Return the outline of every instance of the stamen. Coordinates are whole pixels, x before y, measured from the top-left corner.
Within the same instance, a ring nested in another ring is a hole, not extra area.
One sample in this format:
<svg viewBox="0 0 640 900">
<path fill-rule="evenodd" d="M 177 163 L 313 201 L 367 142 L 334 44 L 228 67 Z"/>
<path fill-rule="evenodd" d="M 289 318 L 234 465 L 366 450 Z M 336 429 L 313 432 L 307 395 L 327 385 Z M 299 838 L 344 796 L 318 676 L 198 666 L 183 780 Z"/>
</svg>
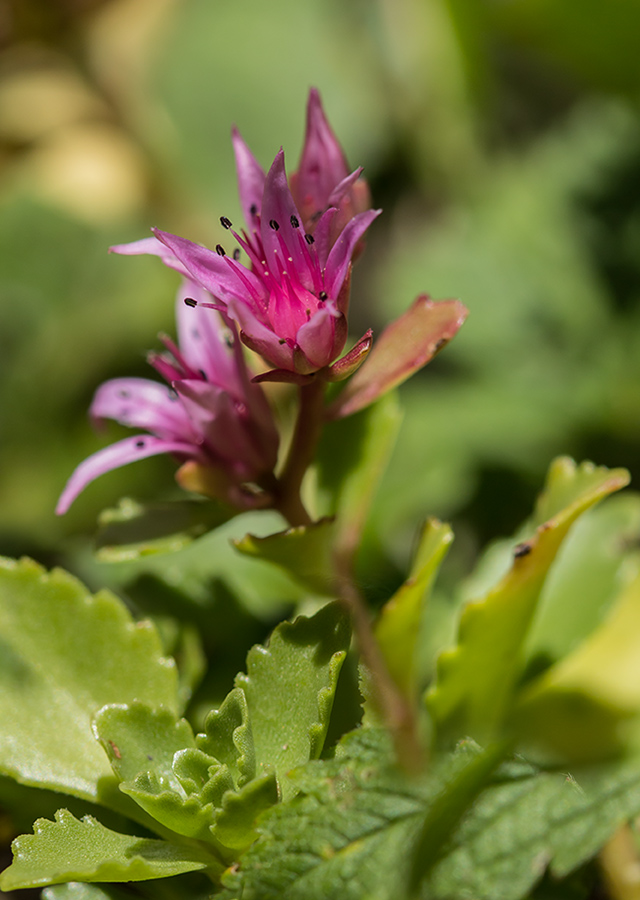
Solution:
<svg viewBox="0 0 640 900">
<path fill-rule="evenodd" d="M 318 296 L 320 301 L 324 301 L 328 299 L 328 295 L 326 291 L 322 290 L 323 291 L 320 291 Z"/>
<path fill-rule="evenodd" d="M 315 241 L 314 237 L 313 236 L 309 234 L 305 234 L 305 240 L 308 245 L 312 245 Z"/>
<path fill-rule="evenodd" d="M 196 300 L 188 297 L 184 299 L 185 306 L 186 304 L 188 307 L 195 308 L 198 304 Z"/>
<path fill-rule="evenodd" d="M 207 375 L 203 369 L 198 369 L 198 372 L 201 376 L 204 381 L 208 381 Z"/>
<path fill-rule="evenodd" d="M 258 212 L 258 208 L 256 204 L 252 204 L 250 208 L 250 212 L 252 216 L 256 216 Z"/>
<path fill-rule="evenodd" d="M 294 228 L 298 228 L 300 224 L 298 219 L 295 215 L 291 215 L 290 220 L 291 226 Z"/>
<path fill-rule="evenodd" d="M 226 256 L 226 253 L 224 249 L 221 244 L 217 244 L 215 248 L 216 249 L 216 253 L 220 256 Z"/>
<path fill-rule="evenodd" d="M 141 449 L 145 447 L 145 441 L 143 440 L 138 440 L 135 442 L 135 446 L 137 449 Z"/>
<path fill-rule="evenodd" d="M 241 255 L 241 251 L 240 248 L 235 248 L 232 255 L 235 261 L 239 261 Z"/>
<path fill-rule="evenodd" d="M 278 223 L 275 219 L 271 219 L 269 222 L 269 227 L 270 225 L 271 229 L 277 232 L 279 228 L 280 227 Z"/>
<path fill-rule="evenodd" d="M 228 217 L 224 216 L 220 217 L 220 222 L 223 227 L 224 228 L 228 230 L 232 227 L 232 223 Z"/>
</svg>

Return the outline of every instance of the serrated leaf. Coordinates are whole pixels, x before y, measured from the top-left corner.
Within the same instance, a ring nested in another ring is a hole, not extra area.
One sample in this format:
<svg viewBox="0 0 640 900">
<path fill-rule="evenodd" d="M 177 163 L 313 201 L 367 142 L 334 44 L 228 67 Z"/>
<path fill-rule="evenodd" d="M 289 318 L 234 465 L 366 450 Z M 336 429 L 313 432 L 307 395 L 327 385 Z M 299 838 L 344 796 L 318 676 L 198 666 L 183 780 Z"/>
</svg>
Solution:
<svg viewBox="0 0 640 900">
<path fill-rule="evenodd" d="M 331 556 L 335 526 L 332 519 L 324 519 L 307 526 L 300 526 L 265 537 L 259 537 L 249 534 L 239 540 L 233 542 L 237 550 L 246 555 L 256 557 L 281 567 L 305 587 L 316 593 L 323 595 L 332 594 L 332 573 L 333 569 Z"/>
<path fill-rule="evenodd" d="M 236 687 L 228 694 L 220 708 L 209 713 L 205 722 L 205 733 L 196 736 L 197 747 L 203 753 L 227 766 L 237 787 L 241 787 L 255 776 L 256 768 L 256 758 L 247 700 L 245 693 L 240 687 Z"/>
<path fill-rule="evenodd" d="M 538 507 L 538 517 L 552 516 L 539 526 L 532 538 L 515 547 L 512 569 L 485 597 L 466 606 L 461 616 L 457 646 L 441 655 L 438 662 L 438 679 L 427 699 L 428 707 L 441 734 L 460 737 L 465 734 L 484 740 L 499 728 L 507 714 L 522 667 L 522 650 L 547 573 L 572 523 L 586 510 L 608 494 L 628 484 L 627 470 L 608 470 L 585 463 L 578 467 L 571 460 L 561 459 L 552 464 L 547 485 Z"/>
<path fill-rule="evenodd" d="M 99 518 L 99 528 L 96 538 L 98 560 L 105 562 L 121 562 L 159 553 L 171 552 L 181 549 L 197 537 L 229 520 L 236 512 L 203 501 L 189 500 L 143 505 L 129 498 L 122 498 L 117 507 L 103 511 Z"/>
<path fill-rule="evenodd" d="M 213 808 L 211 803 L 203 803 L 198 795 L 188 793 L 173 769 L 174 756 L 179 752 L 196 746 L 191 726 L 184 719 L 179 720 L 168 710 L 151 708 L 141 703 L 126 705 L 109 705 L 99 711 L 94 722 L 94 730 L 121 782 L 120 789 L 151 816 L 166 827 L 182 835 L 205 840 L 211 837 L 210 828 L 213 821 Z"/>
<path fill-rule="evenodd" d="M 351 415 L 372 403 L 385 393 L 403 382 L 430 361 L 436 353 L 452 339 L 462 325 L 468 312 L 461 302 L 455 300 L 433 301 L 425 295 L 418 297 L 406 312 L 386 327 L 380 336 L 374 341 L 372 349 L 364 362 L 329 409 L 329 418 L 339 418 Z"/>
<path fill-rule="evenodd" d="M 391 766 L 392 755 L 387 734 L 381 730 L 363 729 L 342 741 L 337 759 L 311 763 L 293 774 L 300 793 L 292 802 L 276 806 L 262 818 L 260 826 L 261 837 L 242 858 L 238 872 L 226 875 L 222 881 L 231 889 L 229 896 L 242 896 L 244 900 L 353 900 L 404 897 L 408 873 L 408 849 L 411 845 L 424 810 L 424 802 L 418 790 Z"/>
<path fill-rule="evenodd" d="M 476 900 L 519 900 L 527 895 L 549 865 L 553 876 L 561 878 L 595 855 L 623 823 L 640 812 L 640 769 L 637 758 L 623 763 L 584 767 L 567 772 L 544 773 L 522 763 L 508 763 L 462 821 L 451 842 L 449 852 L 434 868 L 429 878 L 424 896 L 432 900 L 449 900 L 453 897 L 472 897 Z"/>
<path fill-rule="evenodd" d="M 416 556 L 408 579 L 385 605 L 382 610 L 375 629 L 375 634 L 391 675 L 407 696 L 412 696 L 415 689 L 415 661 L 416 647 L 423 610 L 428 598 L 428 594 L 441 562 L 453 538 L 451 527 L 431 518 L 424 526 Z"/>
<path fill-rule="evenodd" d="M 349 646 L 350 630 L 346 615 L 336 603 L 324 607 L 311 618 L 299 617 L 292 623 L 284 622 L 274 630 L 267 647 L 254 646 L 247 656 L 247 674 L 238 675 L 235 683 L 244 691 L 249 712 L 251 735 L 254 747 L 257 773 L 275 771 L 282 796 L 287 801 L 296 790 L 286 776 L 291 769 L 320 755 L 327 729 L 340 669 Z"/>
<path fill-rule="evenodd" d="M 0 732 L 0 771 L 26 784 L 50 788 L 126 811 L 129 815 L 136 809 L 119 792 L 107 760 L 92 733 L 91 722 L 98 709 L 109 703 L 127 703 L 136 699 L 177 711 L 177 681 L 174 662 L 163 658 L 159 636 L 150 622 L 135 622 L 119 599 L 105 591 L 93 596 L 76 579 L 59 569 L 48 573 L 32 561 L 1 560 L 0 569 L 0 716 L 4 724 Z"/>
<path fill-rule="evenodd" d="M 226 847 L 238 851 L 242 851 L 252 844 L 258 835 L 255 824 L 257 817 L 263 812 L 278 802 L 278 784 L 274 774 L 267 774 L 253 780 L 237 791 L 229 791 L 224 795 L 222 808 L 217 815 L 212 831 L 216 839 Z"/>
<path fill-rule="evenodd" d="M 0 877 L 0 888 L 4 891 L 70 881 L 99 882 L 139 881 L 170 876 L 209 867 L 219 871 L 221 867 L 217 860 L 199 848 L 178 846 L 162 841 L 121 834 L 106 828 L 92 817 L 86 816 L 79 820 L 66 810 L 58 810 L 54 822 L 43 819 L 36 820 L 33 835 L 22 835 L 13 842 L 14 862 Z"/>
<path fill-rule="evenodd" d="M 640 712 L 640 575 L 624 590 L 606 620 L 574 651 L 549 669 L 525 690 L 514 712 L 515 722 L 530 739 L 547 744 L 571 759 L 590 759 L 610 755 L 618 751 L 629 741 L 638 745 L 638 716 Z"/>
</svg>

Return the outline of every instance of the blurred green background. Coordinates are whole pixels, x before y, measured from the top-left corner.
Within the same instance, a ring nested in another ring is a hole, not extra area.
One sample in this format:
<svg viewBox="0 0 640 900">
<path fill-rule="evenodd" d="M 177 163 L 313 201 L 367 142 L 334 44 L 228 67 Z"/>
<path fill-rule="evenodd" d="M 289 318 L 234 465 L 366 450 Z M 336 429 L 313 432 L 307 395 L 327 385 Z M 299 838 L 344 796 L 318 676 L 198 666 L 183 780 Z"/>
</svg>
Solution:
<svg viewBox="0 0 640 900">
<path fill-rule="evenodd" d="M 108 244 L 144 237 L 152 224 L 210 245 L 220 238 L 219 215 L 239 216 L 229 132 L 235 122 L 265 167 L 282 144 L 294 169 L 302 142 L 307 91 L 314 84 L 352 165 L 364 164 L 376 204 L 384 207 L 354 277 L 353 334 L 380 329 L 424 290 L 436 298 L 460 297 L 470 310 L 469 321 L 445 353 L 401 391 L 405 415 L 392 463 L 376 498 L 369 542 L 391 583 L 406 566 L 418 525 L 430 513 L 454 521 L 458 537 L 451 565 L 464 570 L 482 541 L 511 531 L 529 510 L 550 459 L 559 452 L 631 469 L 638 484 L 640 456 L 640 5 L 636 0 L 365 0 L 234 0 L 2 0 L 0 9 L 0 552 L 68 565 L 100 579 L 82 555 L 99 511 L 125 493 L 141 500 L 175 495 L 172 460 L 152 459 L 107 475 L 91 486 L 62 521 L 53 516 L 54 503 L 75 464 L 125 430 L 96 435 L 85 417 L 94 389 L 107 377 L 147 373 L 144 351 L 157 345 L 156 332 L 171 329 L 176 276 L 152 259 L 108 256 Z"/>
</svg>

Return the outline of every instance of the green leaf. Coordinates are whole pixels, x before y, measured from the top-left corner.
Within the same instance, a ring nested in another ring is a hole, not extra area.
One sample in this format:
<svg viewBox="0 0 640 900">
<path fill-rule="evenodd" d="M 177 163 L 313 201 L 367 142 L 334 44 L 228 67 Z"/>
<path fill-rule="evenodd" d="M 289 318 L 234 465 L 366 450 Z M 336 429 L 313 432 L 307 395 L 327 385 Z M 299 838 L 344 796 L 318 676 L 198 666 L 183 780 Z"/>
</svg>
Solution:
<svg viewBox="0 0 640 900">
<path fill-rule="evenodd" d="M 355 900 L 365 897 L 387 900 L 410 896 L 439 900 L 468 897 L 477 900 L 519 900 L 527 896 L 550 862 L 552 876 L 562 878 L 596 854 L 618 828 L 640 810 L 640 770 L 637 759 L 622 763 L 583 767 L 572 772 L 540 772 L 520 757 L 496 767 L 502 751 L 499 747 L 482 751 L 470 741 L 462 742 L 454 753 L 434 761 L 427 777 L 409 779 L 394 767 L 387 733 L 365 727 L 344 737 L 333 760 L 311 762 L 293 774 L 300 792 L 291 802 L 274 807 L 260 819 L 260 837 L 241 859 L 238 869 L 223 876 L 228 898 L 242 896 L 244 900 Z M 412 865 L 416 879 L 415 890 L 409 889 Z M 422 846 L 420 836 L 429 838 Z"/>
<path fill-rule="evenodd" d="M 392 451 L 401 421 L 401 414 L 396 396 L 392 392 L 360 413 L 343 420 L 329 423 L 325 428 L 316 455 L 320 514 L 336 517 L 335 542 L 346 553 L 354 553 L 358 547 L 374 495 Z"/>
<path fill-rule="evenodd" d="M 313 762 L 293 774 L 300 793 L 292 802 L 278 805 L 263 816 L 260 826 L 261 837 L 242 858 L 238 872 L 225 875 L 224 882 L 231 890 L 230 896 L 242 896 L 244 900 L 327 900 L 334 897 L 342 900 L 405 897 L 408 864 L 407 850 L 411 845 L 424 810 L 424 803 L 419 791 L 392 767 L 388 736 L 382 730 L 362 729 L 341 742 L 338 757 L 329 761 Z"/>
<path fill-rule="evenodd" d="M 43 819 L 36 820 L 33 835 L 21 835 L 13 843 L 14 862 L 0 877 L 0 889 L 5 891 L 69 881 L 106 882 L 138 881 L 171 876 L 210 867 L 220 871 L 221 867 L 217 860 L 198 847 L 179 847 L 166 842 L 117 833 L 106 828 L 90 815 L 78 820 L 64 808 L 56 813 L 55 822 Z"/>
<path fill-rule="evenodd" d="M 525 645 L 525 656 L 538 669 L 557 661 L 577 647 L 604 619 L 623 587 L 631 581 L 638 570 L 637 536 L 640 532 L 640 495 L 624 492 L 583 515 L 575 524 L 563 545 L 542 592 L 537 612 Z"/>
<path fill-rule="evenodd" d="M 433 869 L 424 894 L 430 900 L 449 900 L 453 897 L 472 897 L 476 900 L 518 900 L 527 896 L 548 865 L 554 878 L 562 878 L 596 854 L 624 822 L 637 815 L 640 810 L 640 769 L 637 758 L 623 763 L 584 767 L 567 772 L 540 773 L 522 761 L 506 764 L 460 824 L 449 846 L 448 853 Z"/>
<path fill-rule="evenodd" d="M 537 512 L 538 521 L 542 522 L 529 540 L 515 546 L 512 569 L 483 599 L 468 603 L 460 619 L 458 645 L 440 655 L 437 683 L 427 696 L 428 707 L 442 735 L 461 736 L 468 733 L 477 738 L 485 738 L 501 726 L 512 702 L 516 684 L 522 669 L 522 650 L 546 576 L 559 548 L 571 525 L 584 511 L 608 494 L 628 484 L 628 473 L 624 470 L 608 470 L 585 463 L 578 467 L 571 460 L 559 459 L 552 464 L 545 491 L 541 496 Z"/>
<path fill-rule="evenodd" d="M 523 692 L 514 714 L 515 723 L 530 739 L 547 744 L 571 759 L 588 759 L 611 755 L 631 740 L 637 748 L 640 738 L 640 575 L 625 588 L 606 620 L 574 651 L 549 669 Z"/>
<path fill-rule="evenodd" d="M 384 329 L 380 337 L 374 341 L 373 348 L 363 363 L 328 410 L 329 418 L 341 418 L 352 414 L 364 408 L 407 379 L 430 361 L 455 335 L 464 322 L 468 312 L 461 302 L 453 300 L 435 302 L 425 295 L 418 297 L 407 311 Z"/>
<path fill-rule="evenodd" d="M 173 768 L 174 754 L 189 748 L 195 748 L 195 740 L 190 725 L 183 719 L 178 721 L 171 711 L 154 709 L 135 701 L 128 706 L 114 705 L 104 707 L 96 716 L 94 728 L 117 776 L 121 781 L 120 790 L 132 799 L 151 816 L 166 827 L 182 835 L 205 840 L 211 838 L 210 827 L 213 821 L 213 808 L 211 803 L 203 803 L 198 795 L 188 793 Z"/>
<path fill-rule="evenodd" d="M 251 534 L 233 542 L 238 552 L 270 562 L 284 569 L 305 587 L 318 594 L 325 595 L 332 593 L 332 562 L 331 558 L 334 524 L 333 519 L 323 519 L 308 526 L 299 526 L 265 537 L 257 537 Z"/>
<path fill-rule="evenodd" d="M 237 787 L 241 787 L 255 776 L 256 768 L 256 760 L 247 697 L 241 687 L 236 687 L 228 694 L 220 708 L 209 713 L 205 722 L 205 733 L 197 735 L 196 740 L 199 751 L 227 766 Z"/>
<path fill-rule="evenodd" d="M 150 622 L 135 622 L 120 600 L 105 591 L 93 596 L 74 578 L 60 569 L 47 573 L 34 562 L 1 560 L 0 569 L 0 716 L 4 724 L 0 732 L 0 771 L 25 784 L 50 788 L 128 812 L 136 809 L 115 790 L 116 783 L 104 753 L 96 741 L 90 727 L 94 714 L 107 703 L 128 703 L 135 699 L 177 711 L 177 682 L 174 662 L 163 657 L 158 634 Z"/>
<path fill-rule="evenodd" d="M 278 802 L 278 784 L 274 774 L 267 774 L 253 780 L 236 792 L 229 791 L 224 795 L 222 808 L 216 816 L 213 834 L 225 847 L 241 851 L 249 847 L 258 836 L 255 823 L 258 816 Z"/>
<path fill-rule="evenodd" d="M 285 777 L 290 770 L 321 754 L 328 725 L 339 673 L 349 645 L 350 629 L 346 616 L 338 604 L 324 606 L 313 618 L 298 617 L 293 623 L 284 622 L 275 629 L 267 647 L 254 646 L 247 656 L 247 674 L 238 675 L 236 682 L 246 696 L 257 773 L 275 771 L 283 800 L 288 800 L 295 792 L 295 786 Z"/>
<path fill-rule="evenodd" d="M 209 502 L 189 500 L 143 505 L 129 498 L 122 498 L 116 508 L 103 511 L 99 518 L 99 529 L 96 538 L 98 560 L 106 562 L 121 562 L 149 555 L 180 550 L 197 537 L 227 521 L 235 514 L 233 510 L 227 510 Z"/>
<path fill-rule="evenodd" d="M 375 634 L 387 664 L 390 674 L 407 695 L 412 696 L 416 686 L 415 655 L 421 620 L 431 587 L 443 558 L 453 539 L 453 533 L 449 526 L 431 518 L 425 524 L 409 578 L 383 608 L 375 629 Z"/>
</svg>

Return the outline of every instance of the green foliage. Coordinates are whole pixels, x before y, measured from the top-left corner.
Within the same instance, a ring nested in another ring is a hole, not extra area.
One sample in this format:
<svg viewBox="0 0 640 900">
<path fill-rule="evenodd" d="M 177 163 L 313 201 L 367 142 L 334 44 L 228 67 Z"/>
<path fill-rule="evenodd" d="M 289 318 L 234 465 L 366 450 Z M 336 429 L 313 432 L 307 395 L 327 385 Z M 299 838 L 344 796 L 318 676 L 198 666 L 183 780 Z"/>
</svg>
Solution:
<svg viewBox="0 0 640 900">
<path fill-rule="evenodd" d="M 439 661 L 437 682 L 428 695 L 428 707 L 441 733 L 458 737 L 467 734 L 484 739 L 495 737 L 508 715 L 522 667 L 522 650 L 548 571 L 571 525 L 583 512 L 608 494 L 623 487 L 628 481 L 628 473 L 622 470 L 609 470 L 588 464 L 577 467 L 568 459 L 558 459 L 551 468 L 546 488 L 539 501 L 536 517 L 540 522 L 534 535 L 514 547 L 512 568 L 485 597 L 467 604 L 461 618 L 458 645 L 442 654 Z"/>
<path fill-rule="evenodd" d="M 14 863 L 3 873 L 1 881 L 2 891 L 68 881 L 102 882 L 107 881 L 119 882 L 138 881 L 170 876 L 209 867 L 218 868 L 217 860 L 198 847 L 181 847 L 161 841 L 120 834 L 106 828 L 89 815 L 79 821 L 66 810 L 59 810 L 54 823 L 40 818 L 34 825 L 34 834 L 21 836 L 13 843 Z"/>
<path fill-rule="evenodd" d="M 75 579 L 58 569 L 48 573 L 31 561 L 14 562 L 5 560 L 0 565 L 0 628 L 2 635 L 0 708 L 4 725 L 0 737 L 0 771 L 26 784 L 52 789 L 131 812 L 122 795 L 118 795 L 109 766 L 90 729 L 93 716 L 105 703 L 128 703 L 136 699 L 177 711 L 177 682 L 174 662 L 163 657 L 159 636 L 150 622 L 135 623 L 121 602 L 106 591 L 93 596 Z"/>
</svg>

